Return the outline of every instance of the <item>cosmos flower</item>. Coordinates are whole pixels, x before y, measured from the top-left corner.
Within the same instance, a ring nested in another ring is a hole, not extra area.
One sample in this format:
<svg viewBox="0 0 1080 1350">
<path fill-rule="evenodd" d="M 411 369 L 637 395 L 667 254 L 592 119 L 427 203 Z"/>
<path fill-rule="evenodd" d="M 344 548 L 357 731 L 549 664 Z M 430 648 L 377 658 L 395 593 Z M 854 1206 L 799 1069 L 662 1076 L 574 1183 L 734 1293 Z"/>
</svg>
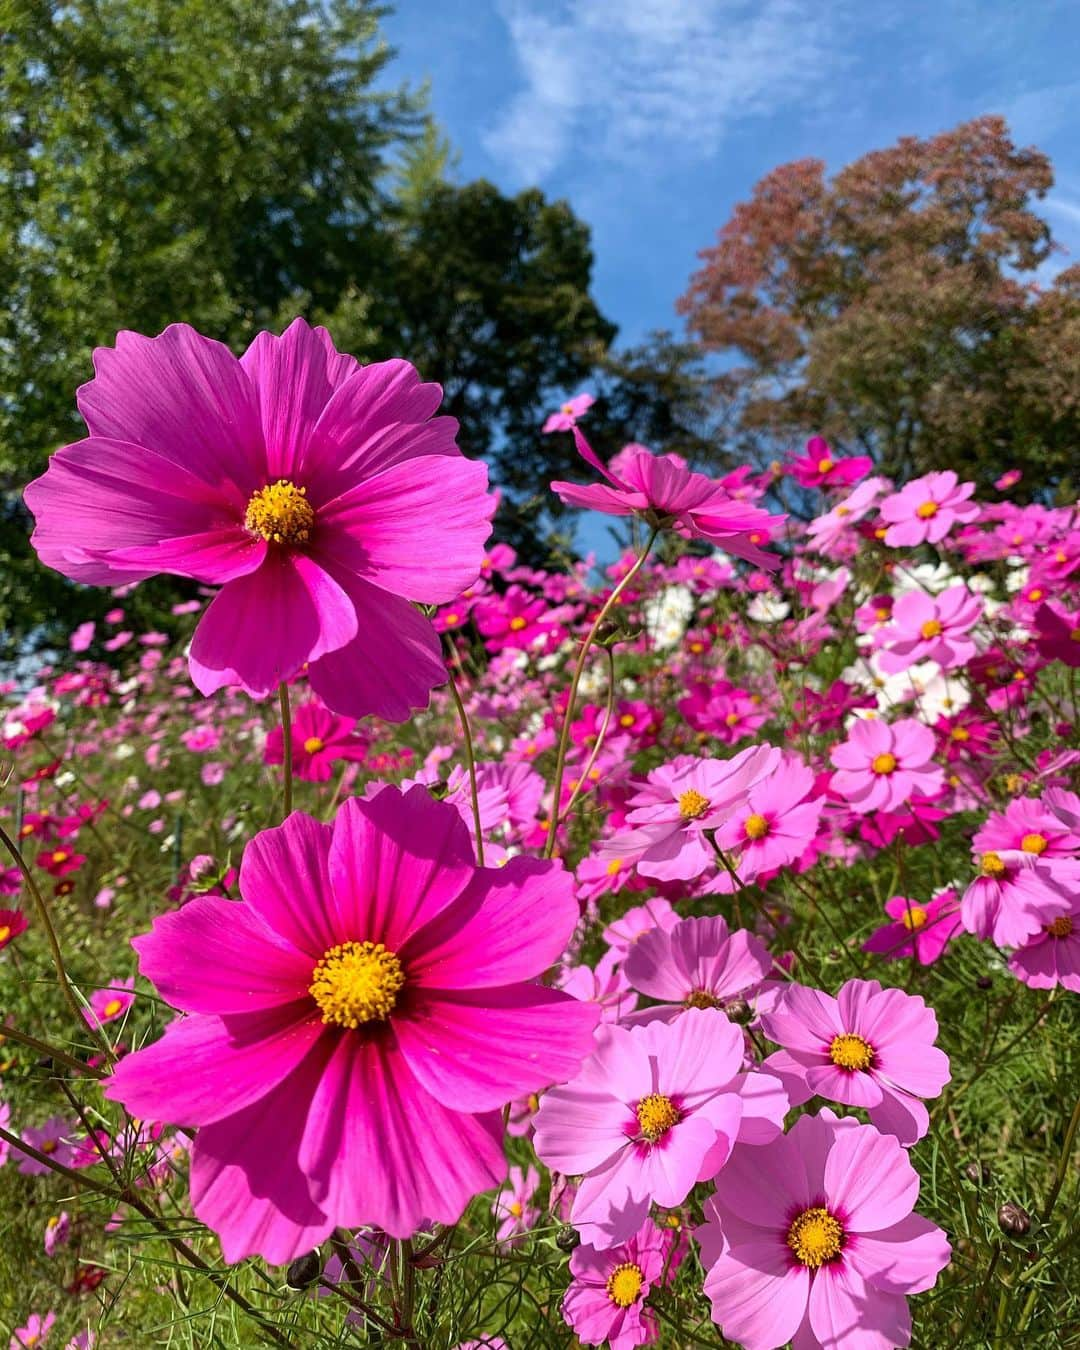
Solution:
<svg viewBox="0 0 1080 1350">
<path fill-rule="evenodd" d="M 929 473 L 908 483 L 898 492 L 884 499 L 880 506 L 881 519 L 888 524 L 883 541 L 890 547 L 913 546 L 923 542 L 939 544 L 957 523 L 968 523 L 979 515 L 979 506 L 968 500 L 976 490 L 973 482 L 959 483 L 957 474 L 950 470 Z"/>
<path fill-rule="evenodd" d="M 580 393 L 562 404 L 558 410 L 548 415 L 542 427 L 542 433 L 547 434 L 558 431 L 573 431 L 578 419 L 584 415 L 595 402 L 595 398 L 587 393 Z"/>
<path fill-rule="evenodd" d="M 608 1345 L 611 1350 L 630 1350 L 655 1340 L 659 1324 L 646 1302 L 653 1286 L 674 1278 L 682 1254 L 675 1247 L 679 1236 L 673 1229 L 663 1229 L 648 1219 L 624 1244 L 600 1251 L 584 1243 L 575 1249 L 570 1260 L 571 1283 L 563 1299 L 563 1317 L 581 1343 L 590 1346 Z"/>
<path fill-rule="evenodd" d="M 764 873 L 771 873 L 798 860 L 814 840 L 825 803 L 824 796 L 814 797 L 816 776 L 797 755 L 784 754 L 775 770 L 749 786 L 744 799 L 717 831 L 716 842 L 730 860 L 740 882 L 745 885 L 753 882 Z M 736 885 L 730 874 L 722 868 L 718 875 L 719 889 L 728 890 Z"/>
<path fill-rule="evenodd" d="M 87 1021 L 92 1025 L 103 1026 L 122 1017 L 134 1001 L 134 976 L 127 979 L 113 982 L 106 988 L 94 991 L 89 998 L 90 1009 L 83 1011 Z"/>
<path fill-rule="evenodd" d="M 931 729 L 913 719 L 902 719 L 890 724 L 879 718 L 862 718 L 852 724 L 847 741 L 831 747 L 830 756 L 837 770 L 832 774 L 831 789 L 857 813 L 894 809 L 909 800 L 914 792 L 933 797 L 944 785 L 944 771 L 933 763 L 935 739 Z"/>
<path fill-rule="evenodd" d="M 535 1223 L 541 1211 L 532 1202 L 540 1183 L 538 1170 L 530 1166 L 526 1170 L 513 1165 L 509 1170 L 508 1186 L 500 1190 L 492 1207 L 492 1211 L 499 1223 L 496 1235 L 497 1241 L 506 1242 L 528 1231 Z"/>
<path fill-rule="evenodd" d="M 1021 850 L 1000 852 L 991 850 L 977 856 L 978 873 L 963 893 L 960 912 L 964 929 L 983 940 L 991 940 L 1000 947 L 1021 947 L 1055 919 L 1069 911 L 1071 890 L 1080 884 L 1080 863 L 1062 859 L 1053 865 L 1042 863 L 1038 855 Z"/>
<path fill-rule="evenodd" d="M 262 698 L 307 665 L 312 687 L 335 712 L 403 720 L 446 678 L 436 633 L 409 602 L 448 602 L 477 578 L 493 507 L 485 466 L 460 456 L 453 418 L 433 418 L 442 393 L 402 360 L 362 366 L 335 350 L 328 335 L 297 318 L 281 337 L 261 332 L 241 358 L 182 323 L 153 338 L 121 331 L 114 347 L 95 350 L 95 378 L 79 390 L 79 407 L 90 435 L 55 452 L 45 473 L 26 488 L 25 499 L 37 522 L 32 540 L 42 562 L 78 582 L 117 586 L 165 572 L 222 587 L 194 630 L 189 661 L 192 679 L 203 695 L 232 684 Z"/>
<path fill-rule="evenodd" d="M 950 940 L 962 930 L 958 896 L 954 890 L 946 889 L 925 902 L 918 902 L 902 896 L 894 896 L 885 902 L 884 908 L 891 921 L 877 929 L 862 945 L 863 950 L 881 955 L 886 961 L 913 957 L 922 965 L 931 965 L 942 956 Z"/>
<path fill-rule="evenodd" d="M 899 1141 L 853 1119 L 839 1120 L 826 1108 L 817 1116 L 800 1116 L 788 1134 L 763 1147 L 737 1146 L 704 1207 L 706 1223 L 694 1232 L 706 1270 L 705 1291 L 724 1336 L 748 1350 L 778 1350 L 790 1341 L 801 1350 L 858 1346 L 860 1350 L 890 1350 L 910 1344 L 911 1322 L 906 1296 L 930 1289 L 951 1257 L 950 1243 L 941 1229 L 913 1211 L 920 1180 Z"/>
<path fill-rule="evenodd" d="M 976 644 L 968 635 L 983 613 L 983 602 L 963 585 L 951 587 L 935 598 L 919 590 L 905 593 L 894 604 L 891 624 L 878 631 L 878 643 L 883 649 L 878 658 L 881 669 L 888 674 L 896 674 L 921 661 L 934 661 L 945 671 L 964 665 L 977 652 Z"/>
<path fill-rule="evenodd" d="M 142 972 L 166 1000 L 189 1014 L 170 1024 L 161 1040 L 120 1060 L 104 1091 L 138 1117 L 199 1126 L 192 1153 L 191 1186 L 194 1213 L 220 1234 L 228 1261 L 259 1253 L 272 1263 L 285 1263 L 322 1242 L 334 1228 L 376 1225 L 395 1237 L 408 1237 L 424 1222 L 455 1223 L 471 1197 L 505 1178 L 500 1108 L 514 1098 L 572 1076 L 591 1047 L 598 1009 L 534 982 L 561 954 L 578 920 L 572 882 L 559 864 L 516 856 L 499 869 L 476 869 L 468 832 L 455 809 L 415 786 L 407 794 L 388 786 L 369 800 L 346 800 L 332 826 L 295 812 L 280 828 L 263 831 L 246 847 L 240 872 L 241 903 L 201 897 L 158 919 L 150 933 L 135 940 Z"/>
<path fill-rule="evenodd" d="M 25 1325 L 16 1328 L 9 1342 L 9 1350 L 29 1350 L 43 1345 L 55 1321 L 55 1313 L 51 1310 L 43 1316 L 34 1312 L 30 1314 Z"/>
<path fill-rule="evenodd" d="M 1050 989 L 1059 985 L 1075 993 L 1080 993 L 1080 886 L 1068 893 L 1069 908 L 1043 924 L 1039 930 L 1013 952 L 1008 964 L 1012 973 L 1031 988 Z"/>
<path fill-rule="evenodd" d="M 846 458 L 837 457 L 827 442 L 820 435 L 807 440 L 804 456 L 790 460 L 788 469 L 802 488 L 833 488 L 850 486 L 869 473 L 873 466 L 873 460 L 865 456 Z"/>
<path fill-rule="evenodd" d="M 361 762 L 367 755 L 367 745 L 355 735 L 356 719 L 336 715 L 315 698 L 298 705 L 293 712 L 291 727 L 292 767 L 295 777 L 306 781 L 328 782 L 334 774 L 334 764 L 340 761 Z M 273 766 L 284 762 L 284 734 L 279 723 L 269 730 L 264 749 L 264 762 Z"/>
<path fill-rule="evenodd" d="M 908 1146 L 928 1132 L 929 1115 L 921 1099 L 937 1097 L 950 1078 L 948 1057 L 934 1045 L 938 1032 L 936 1016 L 922 998 L 894 988 L 883 988 L 877 981 L 852 979 L 842 985 L 835 998 L 822 991 L 795 984 L 784 987 L 776 1008 L 761 1017 L 763 1033 L 783 1047 L 764 1062 L 767 1068 L 781 1077 L 795 1105 L 815 1095 L 848 1105 L 867 1108 L 872 1123 L 884 1133 L 893 1134 Z"/>
<path fill-rule="evenodd" d="M 28 925 L 24 912 L 19 909 L 0 909 L 0 951 L 26 931 Z"/>
<path fill-rule="evenodd" d="M 20 1131 L 22 1140 L 52 1161 L 65 1166 L 71 1166 L 76 1149 L 72 1141 L 77 1132 L 73 1122 L 59 1115 L 48 1118 L 40 1127 L 27 1126 Z M 17 1171 L 25 1175 L 48 1175 L 51 1170 L 49 1166 L 26 1154 L 20 1154 Z"/>
</svg>

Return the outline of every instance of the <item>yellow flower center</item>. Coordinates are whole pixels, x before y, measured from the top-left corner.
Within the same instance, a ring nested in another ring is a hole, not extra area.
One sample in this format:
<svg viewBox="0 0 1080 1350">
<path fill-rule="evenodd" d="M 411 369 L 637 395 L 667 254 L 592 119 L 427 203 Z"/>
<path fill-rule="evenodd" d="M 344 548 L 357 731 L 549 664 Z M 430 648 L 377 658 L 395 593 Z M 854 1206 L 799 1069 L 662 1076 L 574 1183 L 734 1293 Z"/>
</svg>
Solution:
<svg viewBox="0 0 1080 1350">
<path fill-rule="evenodd" d="M 53 851 L 52 857 L 52 861 L 57 864 L 62 863 L 68 859 L 69 855 L 67 851 L 60 849 Z"/>
<path fill-rule="evenodd" d="M 312 755 L 324 748 L 324 741 L 319 737 L 313 736 L 307 738 L 303 744 L 303 748 L 306 754 Z"/>
<path fill-rule="evenodd" d="M 917 906 L 910 906 L 901 913 L 901 922 L 908 931 L 917 931 L 927 924 L 928 917 L 927 912 L 924 908 Z"/>
<path fill-rule="evenodd" d="M 46 1139 L 40 1143 L 40 1151 L 46 1155 L 50 1155 L 58 1149 L 58 1140 L 54 1139 Z"/>
<path fill-rule="evenodd" d="M 769 830 L 769 821 L 762 815 L 754 812 L 745 820 L 744 827 L 746 836 L 753 840 L 758 840 L 766 836 Z"/>
<path fill-rule="evenodd" d="M 642 1272 L 636 1264 L 627 1262 L 619 1265 L 613 1270 L 606 1283 L 606 1293 L 611 1302 L 621 1308 L 628 1308 L 639 1298 L 644 1281 Z"/>
<path fill-rule="evenodd" d="M 702 1009 L 722 1007 L 722 1001 L 714 995 L 703 989 L 693 989 L 684 1002 L 684 1007 L 689 1008 L 697 1008 Z"/>
<path fill-rule="evenodd" d="M 638 1103 L 636 1113 L 642 1135 L 651 1142 L 656 1142 L 670 1129 L 679 1122 L 681 1115 L 679 1110 L 667 1096 L 660 1094 L 649 1094 Z"/>
<path fill-rule="evenodd" d="M 922 624 L 920 630 L 921 636 L 925 639 L 929 639 L 940 635 L 942 631 L 942 624 L 938 619 L 934 618 L 926 621 Z"/>
<path fill-rule="evenodd" d="M 734 727 L 740 721 L 740 715 L 736 712 L 733 711 L 725 716 L 725 724 L 730 727 Z"/>
<path fill-rule="evenodd" d="M 897 761 L 894 755 L 889 752 L 885 752 L 874 757 L 871 764 L 871 768 L 874 773 L 880 775 L 888 775 L 894 772 L 897 767 Z"/>
<path fill-rule="evenodd" d="M 1041 588 L 1036 587 L 1029 591 L 1027 599 L 1032 602 L 1037 602 L 1042 598 L 1044 593 Z"/>
<path fill-rule="evenodd" d="M 606 872 L 608 876 L 614 876 L 619 872 L 621 865 L 621 860 L 617 859 L 613 859 L 607 864 Z"/>
<path fill-rule="evenodd" d="M 520 1218 L 523 1213 L 523 1207 L 521 1203 L 515 1200 L 508 1205 L 508 1210 L 511 1215 L 516 1218 Z"/>
<path fill-rule="evenodd" d="M 118 1014 L 122 1009 L 123 1005 L 121 999 L 113 998 L 106 1003 L 103 1010 L 103 1015 L 107 1017 L 112 1017 Z"/>
<path fill-rule="evenodd" d="M 692 788 L 681 793 L 678 799 L 678 805 L 680 814 L 685 821 L 700 819 L 709 809 L 709 800 L 700 792 Z"/>
<path fill-rule="evenodd" d="M 826 457 L 818 461 L 817 468 L 818 472 L 822 474 L 827 474 L 834 466 L 834 461 L 830 458 Z"/>
<path fill-rule="evenodd" d="M 1045 836 L 1039 833 L 1028 833 L 1023 836 L 1021 843 L 1021 850 L 1031 854 L 1040 855 L 1045 851 L 1048 846 L 1048 841 Z"/>
<path fill-rule="evenodd" d="M 1073 918 L 1069 915 L 1062 915 L 1054 919 L 1046 928 L 1046 933 L 1055 938 L 1066 938 L 1072 934 L 1074 926 Z"/>
<path fill-rule="evenodd" d="M 514 616 L 509 622 L 509 627 L 511 631 L 518 632 L 525 628 L 527 623 L 526 619 L 520 616 Z"/>
<path fill-rule="evenodd" d="M 839 517 L 845 517 L 851 513 L 851 508 L 843 505 L 835 507 L 835 514 Z"/>
<path fill-rule="evenodd" d="M 634 723 L 635 719 L 633 714 L 625 713 L 619 718 L 620 724 L 624 727 L 631 727 Z"/>
<path fill-rule="evenodd" d="M 811 1207 L 798 1214 L 789 1227 L 786 1242 L 800 1263 L 808 1267 L 815 1269 L 836 1258 L 842 1250 L 844 1239 L 844 1230 L 840 1222 L 823 1207 Z"/>
<path fill-rule="evenodd" d="M 980 863 L 982 876 L 996 878 L 1005 875 L 1008 868 L 997 852 L 987 852 L 982 855 Z"/>
<path fill-rule="evenodd" d="M 353 1029 L 368 1022 L 386 1020 L 395 1007 L 398 994 L 405 982 L 405 975 L 398 957 L 381 943 L 349 941 L 331 948 L 314 969 L 309 991 L 321 1010 L 324 1023 Z"/>
<path fill-rule="evenodd" d="M 833 1038 L 829 1050 L 831 1060 L 836 1066 L 852 1071 L 866 1071 L 872 1066 L 875 1052 L 868 1042 L 856 1034 L 844 1033 Z"/>
<path fill-rule="evenodd" d="M 916 509 L 916 516 L 922 519 L 929 519 L 936 515 L 939 508 L 936 502 L 928 500 L 920 504 Z"/>
<path fill-rule="evenodd" d="M 950 734 L 953 740 L 959 742 L 967 742 L 970 738 L 970 734 L 968 730 L 961 726 L 953 727 Z"/>
<path fill-rule="evenodd" d="M 10 938 L 12 931 L 11 925 L 0 925 L 0 943 L 5 943 Z"/>
<path fill-rule="evenodd" d="M 299 488 L 289 480 L 280 479 L 254 493 L 248 504 L 245 515 L 245 527 L 251 534 L 260 536 L 269 542 L 296 546 L 308 541 L 315 519 L 315 512 L 306 497 L 306 488 Z"/>
</svg>

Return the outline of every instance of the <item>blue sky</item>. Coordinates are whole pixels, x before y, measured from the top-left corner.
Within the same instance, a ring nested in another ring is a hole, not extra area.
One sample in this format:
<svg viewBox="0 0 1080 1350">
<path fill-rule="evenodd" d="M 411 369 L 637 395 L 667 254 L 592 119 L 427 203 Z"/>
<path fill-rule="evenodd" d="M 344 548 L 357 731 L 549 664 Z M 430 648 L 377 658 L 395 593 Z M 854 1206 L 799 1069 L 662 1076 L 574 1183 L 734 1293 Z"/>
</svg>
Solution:
<svg viewBox="0 0 1080 1350">
<path fill-rule="evenodd" d="M 508 191 L 536 184 L 552 197 L 565 197 L 593 229 L 596 298 L 629 342 L 655 327 L 680 327 L 673 305 L 696 265 L 696 255 L 761 175 L 785 160 L 815 155 L 834 169 L 905 134 L 929 134 L 986 111 L 1006 114 L 1020 144 L 1036 143 L 1054 160 L 1058 185 L 1043 207 L 1056 235 L 1071 252 L 1054 266 L 1080 258 L 1080 5 L 1074 0 L 775 0 L 398 0 L 399 10 L 386 21 L 387 36 L 400 49 L 394 73 L 415 80 L 430 78 L 433 110 L 460 153 L 459 178 L 488 177 Z"/>
</svg>

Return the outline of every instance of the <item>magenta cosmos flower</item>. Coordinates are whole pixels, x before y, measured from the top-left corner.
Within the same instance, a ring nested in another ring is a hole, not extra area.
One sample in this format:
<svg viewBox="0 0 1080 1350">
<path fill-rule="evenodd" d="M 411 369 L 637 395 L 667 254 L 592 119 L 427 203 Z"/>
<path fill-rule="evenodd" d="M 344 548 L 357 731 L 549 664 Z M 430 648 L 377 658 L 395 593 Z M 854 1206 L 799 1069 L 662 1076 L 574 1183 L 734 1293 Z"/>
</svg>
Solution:
<svg viewBox="0 0 1080 1350">
<path fill-rule="evenodd" d="M 782 753 L 772 746 L 753 746 L 726 760 L 681 756 L 651 771 L 627 805 L 627 829 L 602 845 L 597 853 L 604 859 L 632 858 L 640 875 L 666 881 L 695 879 L 716 864 L 716 856 L 703 832 L 720 827 L 744 800 L 749 789 L 778 766 Z"/>
<path fill-rule="evenodd" d="M 18 909 L 0 909 L 0 951 L 23 933 L 28 927 L 24 912 Z"/>
<path fill-rule="evenodd" d="M 721 1008 L 739 998 L 749 999 L 771 970 L 772 960 L 767 948 L 757 937 L 743 929 L 731 933 L 721 915 L 681 919 L 669 931 L 658 927 L 643 934 L 629 950 L 623 970 L 631 987 L 660 1002 L 655 1006 L 630 1015 L 633 1023 L 657 1020 L 672 1021 L 690 1008 Z"/>
<path fill-rule="evenodd" d="M 922 998 L 894 988 L 883 989 L 877 981 L 852 979 L 834 996 L 795 984 L 785 987 L 776 1008 L 761 1018 L 762 1031 L 783 1048 L 766 1060 L 766 1067 L 781 1076 L 796 1106 L 816 1095 L 848 1105 L 867 1108 L 873 1125 L 910 1146 L 929 1129 L 929 1116 L 920 1098 L 937 1097 L 950 1078 L 948 1056 L 934 1045 L 938 1032 L 936 1016 Z"/>
<path fill-rule="evenodd" d="M 775 770 L 750 786 L 744 800 L 717 831 L 716 842 L 729 858 L 741 882 L 746 886 L 765 873 L 771 873 L 799 859 L 814 840 L 825 803 L 824 797 L 813 797 L 816 777 L 797 755 L 783 754 Z M 735 884 L 729 872 L 722 868 L 717 877 L 718 889 L 729 892 Z"/>
<path fill-rule="evenodd" d="M 801 1116 L 789 1133 L 764 1148 L 737 1147 L 704 1208 L 706 1223 L 695 1232 L 707 1274 L 704 1287 L 724 1336 L 749 1350 L 776 1350 L 791 1341 L 796 1349 L 890 1350 L 910 1344 L 911 1326 L 907 1296 L 930 1289 L 952 1254 L 943 1230 L 913 1211 L 920 1179 L 898 1141 L 852 1119 L 838 1120 L 827 1108 L 817 1116 Z"/>
<path fill-rule="evenodd" d="M 789 470 L 801 487 L 808 488 L 833 488 L 850 486 L 870 472 L 874 462 L 868 457 L 841 458 L 836 456 L 826 440 L 818 435 L 807 440 L 803 457 L 791 460 Z"/>
<path fill-rule="evenodd" d="M 356 720 L 334 714 L 316 699 L 301 703 L 293 712 L 291 731 L 293 773 L 299 779 L 316 782 L 328 782 L 334 774 L 334 763 L 340 761 L 362 761 L 366 758 L 367 746 L 355 736 Z M 273 765 L 282 764 L 284 759 L 284 735 L 281 725 L 275 725 L 268 733 L 264 750 L 264 762 Z"/>
<path fill-rule="evenodd" d="M 862 945 L 862 950 L 880 955 L 888 961 L 914 957 L 920 965 L 931 965 L 942 956 L 950 940 L 963 929 L 959 911 L 959 900 L 955 890 L 946 889 L 925 902 L 918 902 L 903 896 L 895 896 L 886 901 L 884 908 L 891 921 L 877 929 Z"/>
<path fill-rule="evenodd" d="M 572 1281 L 563 1299 L 563 1317 L 582 1344 L 593 1346 L 608 1345 L 611 1350 L 631 1350 L 656 1339 L 658 1322 L 646 1302 L 652 1286 L 673 1278 L 682 1254 L 672 1251 L 680 1235 L 670 1229 L 662 1229 L 649 1219 L 627 1243 L 602 1251 L 584 1244 L 575 1249 L 570 1261 Z"/>
<path fill-rule="evenodd" d="M 580 455 L 608 481 L 603 484 L 583 485 L 560 481 L 551 483 L 552 490 L 567 504 L 618 516 L 638 515 L 654 526 L 673 529 L 685 537 L 703 539 L 764 569 L 776 570 L 782 559 L 762 550 L 770 541 L 770 533 L 787 519 L 736 499 L 728 490 L 705 475 L 691 471 L 678 455 L 657 456 L 642 445 L 628 444 L 608 467 L 603 464 L 575 425 L 574 440 Z"/>
<path fill-rule="evenodd" d="M 171 1023 L 160 1041 L 121 1060 L 105 1092 L 141 1118 L 200 1126 L 193 1148 L 191 1187 L 194 1213 L 220 1234 L 228 1261 L 258 1252 L 274 1264 L 288 1261 L 323 1241 L 334 1228 L 376 1225 L 395 1237 L 407 1237 L 425 1221 L 455 1222 L 471 1197 L 506 1176 L 499 1108 L 507 1101 L 573 1075 L 589 1050 L 599 1010 L 534 982 L 561 954 L 579 916 L 571 879 L 559 866 L 518 856 L 499 869 L 476 869 L 467 830 L 456 811 L 417 786 L 405 794 L 389 786 L 371 800 L 347 800 L 332 827 L 297 812 L 247 845 L 240 872 L 241 903 L 201 897 L 158 919 L 150 933 L 135 940 L 142 972 L 185 1017 Z"/>
<path fill-rule="evenodd" d="M 908 801 L 915 792 L 930 798 L 936 795 L 944 784 L 944 771 L 932 762 L 936 744 L 932 729 L 913 719 L 903 719 L 890 724 L 878 717 L 857 719 L 851 727 L 847 742 L 830 747 L 830 756 L 836 768 L 831 780 L 831 790 L 859 814 L 883 810 L 894 810 Z"/>
<path fill-rule="evenodd" d="M 1022 946 L 1015 951 L 1009 961 L 1009 968 L 1016 977 L 1034 989 L 1049 989 L 1060 985 L 1074 993 L 1080 993 L 1080 886 L 1068 892 L 1069 909 L 1050 920 Z"/>
<path fill-rule="evenodd" d="M 983 613 L 982 601 L 963 584 L 950 588 L 935 598 L 921 591 L 911 591 L 900 597 L 893 607 L 891 623 L 878 632 L 878 641 L 883 648 L 878 657 L 879 668 L 887 674 L 901 673 L 920 661 L 934 661 L 946 671 L 966 664 L 976 653 L 976 644 L 968 635 Z"/>
<path fill-rule="evenodd" d="M 788 1103 L 779 1081 L 766 1075 L 771 1093 L 747 1089 L 747 1079 L 757 1075 L 742 1073 L 744 1046 L 742 1033 L 717 1009 L 694 1008 L 671 1024 L 659 1021 L 632 1028 L 606 1024 L 598 1030 L 596 1050 L 573 1081 L 550 1089 L 543 1097 L 535 1123 L 534 1145 L 538 1156 L 551 1170 L 582 1176 L 569 1218 L 588 1243 L 601 1250 L 628 1239 L 645 1219 L 652 1202 L 668 1208 L 681 1204 L 696 1183 L 712 1177 L 723 1165 L 739 1133 L 745 1109 L 755 1116 L 753 1136 L 779 1133 Z"/>
<path fill-rule="evenodd" d="M 95 378 L 79 390 L 78 403 L 90 436 L 55 453 L 45 474 L 27 487 L 24 499 L 38 522 L 32 540 L 43 562 L 78 582 L 119 587 L 164 571 L 222 587 L 196 628 L 189 659 L 192 678 L 203 695 L 234 684 L 261 698 L 309 664 L 311 684 L 329 706 L 345 714 L 405 720 L 445 678 L 438 637 L 409 601 L 439 603 L 451 600 L 478 577 L 494 499 L 486 492 L 487 468 L 460 456 L 453 418 L 432 418 L 442 396 L 438 385 L 421 383 L 415 368 L 400 359 L 366 366 L 335 350 L 327 333 L 298 319 L 280 337 L 261 332 L 241 358 L 183 324 L 172 325 L 155 339 L 121 331 L 115 347 L 95 350 Z"/>
<path fill-rule="evenodd" d="M 959 483 L 957 474 L 950 470 L 927 473 L 885 499 L 880 505 L 880 516 L 888 525 L 883 541 L 890 547 L 911 546 L 924 542 L 936 544 L 943 540 L 956 523 L 969 523 L 979 515 L 979 507 L 969 500 L 975 489 L 974 482 Z"/>
</svg>

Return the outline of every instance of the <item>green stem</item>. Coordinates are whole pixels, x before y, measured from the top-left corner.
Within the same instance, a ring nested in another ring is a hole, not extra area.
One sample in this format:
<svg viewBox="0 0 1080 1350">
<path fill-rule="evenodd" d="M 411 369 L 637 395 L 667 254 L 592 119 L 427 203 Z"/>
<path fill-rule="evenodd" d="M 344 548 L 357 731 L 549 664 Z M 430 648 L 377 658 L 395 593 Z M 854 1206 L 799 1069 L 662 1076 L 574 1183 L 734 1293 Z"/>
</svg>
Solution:
<svg viewBox="0 0 1080 1350">
<path fill-rule="evenodd" d="M 572 792 L 565 809 L 560 815 L 560 824 L 568 818 L 580 794 L 584 791 L 586 782 L 605 740 L 614 712 L 615 690 L 615 674 L 614 655 L 611 647 L 604 647 L 608 663 L 608 690 L 604 721 L 597 735 L 595 743 L 579 777 L 577 785 Z"/>
<path fill-rule="evenodd" d="M 1042 1222 L 1048 1222 L 1069 1169 L 1077 1132 L 1080 1127 L 1080 1099 L 1074 1107 L 1066 1133 L 1056 1176 L 1042 1213 Z"/>
<path fill-rule="evenodd" d="M 287 682 L 283 681 L 279 687 L 279 701 L 283 740 L 283 772 L 284 780 L 283 819 L 287 818 L 292 812 L 293 788 L 292 784 L 293 774 L 293 761 L 292 728 L 290 700 Z"/>
<path fill-rule="evenodd" d="M 483 867 L 485 863 L 474 746 L 469 720 L 452 670 L 448 663 L 447 670 L 450 690 L 455 705 L 463 736 L 463 743 L 470 788 L 470 793 L 475 835 L 475 843 L 478 865 Z"/>
</svg>

